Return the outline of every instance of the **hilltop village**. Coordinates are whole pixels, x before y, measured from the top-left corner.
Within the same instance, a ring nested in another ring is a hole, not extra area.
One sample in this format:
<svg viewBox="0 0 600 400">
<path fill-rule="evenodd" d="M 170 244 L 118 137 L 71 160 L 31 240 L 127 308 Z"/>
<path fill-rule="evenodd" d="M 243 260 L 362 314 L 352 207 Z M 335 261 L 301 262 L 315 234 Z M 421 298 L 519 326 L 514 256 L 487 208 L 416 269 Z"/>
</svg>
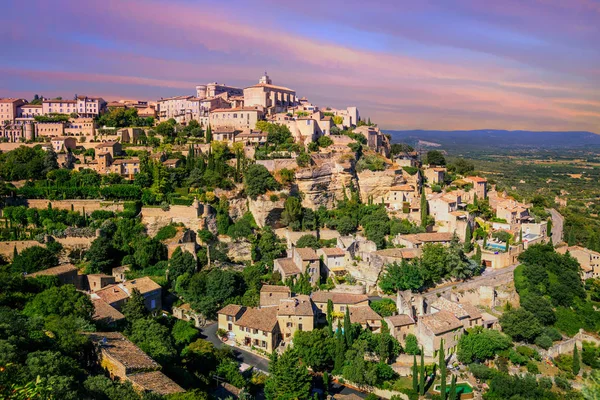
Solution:
<svg viewBox="0 0 600 400">
<path fill-rule="evenodd" d="M 0 398 L 173 399 L 244 398 L 290 399 L 327 398 L 457 399 L 484 398 L 583 399 L 593 388 L 589 382 L 600 365 L 600 254 L 581 245 L 569 246 L 562 241 L 562 217 L 556 209 L 509 196 L 469 162 L 439 150 L 422 151 L 395 142 L 355 107 L 335 108 L 314 104 L 291 88 L 276 85 L 266 73 L 253 85 L 242 89 L 216 83 L 196 86 L 195 94 L 160 99 L 154 102 L 135 100 L 106 101 L 97 97 L 0 99 L 0 167 L 2 214 L 0 222 Z"/>
</svg>

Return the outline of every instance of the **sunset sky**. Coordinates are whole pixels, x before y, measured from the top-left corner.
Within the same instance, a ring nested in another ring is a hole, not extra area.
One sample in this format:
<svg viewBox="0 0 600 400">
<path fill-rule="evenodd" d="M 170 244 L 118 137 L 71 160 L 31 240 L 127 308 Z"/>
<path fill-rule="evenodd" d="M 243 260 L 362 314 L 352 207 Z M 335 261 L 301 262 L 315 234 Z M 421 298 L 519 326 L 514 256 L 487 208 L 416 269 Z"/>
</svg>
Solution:
<svg viewBox="0 0 600 400">
<path fill-rule="evenodd" d="M 91 1 L 5 1 L 0 19 L 0 97 L 62 96 L 69 99 L 75 94 L 103 97 L 108 100 L 131 98 L 154 100 L 175 95 L 194 94 L 195 85 L 215 81 L 241 87 L 251 86 L 267 70 L 274 83 L 291 88 L 320 106 L 344 107 L 357 104 L 363 117 L 369 117 L 385 129 L 468 129 L 589 130 L 600 134 L 600 0 L 462 0 L 414 1 L 390 0 L 275 1 L 113 0 Z"/>
</svg>

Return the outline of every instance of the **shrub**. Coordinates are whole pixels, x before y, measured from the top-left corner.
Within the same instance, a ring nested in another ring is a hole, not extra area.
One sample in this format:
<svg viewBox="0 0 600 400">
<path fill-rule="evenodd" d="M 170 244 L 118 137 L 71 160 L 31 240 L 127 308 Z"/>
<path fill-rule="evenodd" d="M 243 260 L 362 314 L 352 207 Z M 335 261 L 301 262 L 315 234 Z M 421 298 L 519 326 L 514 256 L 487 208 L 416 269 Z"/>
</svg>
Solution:
<svg viewBox="0 0 600 400">
<path fill-rule="evenodd" d="M 167 239 L 173 238 L 177 233 L 177 229 L 174 225 L 170 224 L 161 228 L 158 232 L 155 237 L 156 240 L 163 241 Z"/>
<path fill-rule="evenodd" d="M 556 366 L 561 370 L 567 372 L 572 372 L 573 358 L 571 355 L 565 354 L 560 354 L 559 356 L 555 357 L 553 361 Z"/>
<path fill-rule="evenodd" d="M 405 342 L 405 347 L 404 349 L 406 354 L 413 355 L 418 355 L 420 354 L 420 350 L 416 336 L 412 334 L 408 334 L 406 337 Z"/>
<path fill-rule="evenodd" d="M 568 379 L 563 376 L 559 375 L 554 377 L 554 382 L 558 388 L 565 390 L 569 390 L 572 388 L 571 384 Z"/>
<path fill-rule="evenodd" d="M 535 344 L 542 348 L 547 350 L 548 349 L 553 345 L 552 339 L 547 335 L 546 334 L 542 334 L 535 340 Z"/>
<path fill-rule="evenodd" d="M 471 372 L 475 377 L 475 378 L 483 380 L 488 380 L 492 378 L 497 372 L 494 368 L 490 368 L 482 364 L 474 363 L 469 365 L 469 368 Z"/>
<path fill-rule="evenodd" d="M 539 374 L 540 372 L 537 364 L 532 361 L 529 361 L 526 365 L 527 371 L 530 373 L 535 374 Z"/>
</svg>

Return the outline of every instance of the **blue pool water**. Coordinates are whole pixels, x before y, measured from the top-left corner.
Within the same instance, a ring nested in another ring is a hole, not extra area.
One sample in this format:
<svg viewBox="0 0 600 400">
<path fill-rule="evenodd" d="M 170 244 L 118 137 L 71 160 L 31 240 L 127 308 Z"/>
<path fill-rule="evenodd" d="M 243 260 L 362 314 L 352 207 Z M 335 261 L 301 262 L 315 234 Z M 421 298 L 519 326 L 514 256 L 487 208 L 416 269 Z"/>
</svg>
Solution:
<svg viewBox="0 0 600 400">
<path fill-rule="evenodd" d="M 487 247 L 494 250 L 500 250 L 504 251 L 506 250 L 506 246 L 505 244 L 497 243 L 487 243 Z"/>
</svg>

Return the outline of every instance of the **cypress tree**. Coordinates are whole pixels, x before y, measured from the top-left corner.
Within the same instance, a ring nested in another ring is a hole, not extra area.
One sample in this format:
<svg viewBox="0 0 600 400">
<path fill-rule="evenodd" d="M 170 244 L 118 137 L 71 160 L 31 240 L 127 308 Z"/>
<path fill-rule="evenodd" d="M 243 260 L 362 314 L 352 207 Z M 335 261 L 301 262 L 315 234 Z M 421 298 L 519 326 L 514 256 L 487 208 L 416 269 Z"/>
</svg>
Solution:
<svg viewBox="0 0 600 400">
<path fill-rule="evenodd" d="M 485 248 L 487 244 L 487 234 L 486 234 L 483 239 L 483 248 Z"/>
<path fill-rule="evenodd" d="M 422 189 L 420 205 L 421 209 L 421 226 L 425 228 L 427 226 L 428 206 L 428 205 L 425 193 L 425 188 L 423 187 Z"/>
<path fill-rule="evenodd" d="M 344 334 L 346 341 L 347 347 L 349 348 L 351 347 L 353 343 L 353 339 L 351 329 L 351 323 L 350 318 L 349 307 L 346 307 L 346 311 L 344 319 Z"/>
<path fill-rule="evenodd" d="M 439 365 L 441 378 L 440 391 L 442 399 L 443 400 L 445 400 L 447 395 L 446 392 L 446 372 L 447 374 L 446 368 L 446 364 L 443 343 L 443 339 L 442 339 L 440 344 L 439 357 Z"/>
<path fill-rule="evenodd" d="M 471 227 L 469 223 L 467 223 L 465 235 L 465 241 L 464 246 L 465 252 L 468 252 L 472 251 L 473 247 L 472 242 L 472 231 Z"/>
<path fill-rule="evenodd" d="M 345 360 L 345 349 L 346 351 L 345 342 L 345 338 L 343 337 L 341 324 L 339 320 L 338 321 L 337 331 L 335 335 L 336 339 L 335 355 L 334 362 L 334 370 L 333 368 L 334 373 L 340 374 L 343 368 Z"/>
<path fill-rule="evenodd" d="M 574 344 L 573 357 L 573 361 L 572 370 L 574 375 L 578 375 L 580 371 L 580 360 L 578 352 L 578 349 L 576 344 Z"/>
<path fill-rule="evenodd" d="M 14 245 L 13 252 L 13 262 L 18 255 L 18 251 L 16 245 Z"/>
<path fill-rule="evenodd" d="M 473 203 L 474 206 L 477 207 L 478 207 L 478 199 L 477 194 L 474 194 Z"/>
<path fill-rule="evenodd" d="M 413 390 L 417 393 L 419 392 L 418 373 L 418 369 L 417 364 L 416 355 L 413 355 L 413 359 L 414 359 L 413 363 L 412 376 Z"/>
<path fill-rule="evenodd" d="M 510 240 L 507 240 L 505 250 L 507 252 L 509 252 L 510 248 Z"/>
<path fill-rule="evenodd" d="M 456 385 L 456 376 L 454 375 L 452 376 L 451 385 L 450 387 L 448 399 L 451 400 L 457 400 Z"/>
<path fill-rule="evenodd" d="M 331 333 L 332 331 L 333 318 L 333 314 L 334 308 L 333 303 L 331 299 L 329 299 L 327 303 L 327 318 L 328 326 Z"/>
<path fill-rule="evenodd" d="M 519 243 L 523 243 L 523 234 L 522 229 L 521 227 L 519 234 Z"/>
<path fill-rule="evenodd" d="M 209 124 L 206 131 L 206 143 L 211 143 L 212 141 L 212 130 L 210 124 Z"/>
<path fill-rule="evenodd" d="M 420 376 L 420 380 L 419 384 L 420 394 L 423 395 L 425 394 L 425 389 L 426 373 L 424 359 L 424 352 L 422 348 L 421 351 L 421 355 Z"/>
<path fill-rule="evenodd" d="M 476 253 L 475 258 L 479 265 L 481 265 L 482 256 L 482 252 L 481 248 L 477 243 L 476 248 Z"/>
</svg>

